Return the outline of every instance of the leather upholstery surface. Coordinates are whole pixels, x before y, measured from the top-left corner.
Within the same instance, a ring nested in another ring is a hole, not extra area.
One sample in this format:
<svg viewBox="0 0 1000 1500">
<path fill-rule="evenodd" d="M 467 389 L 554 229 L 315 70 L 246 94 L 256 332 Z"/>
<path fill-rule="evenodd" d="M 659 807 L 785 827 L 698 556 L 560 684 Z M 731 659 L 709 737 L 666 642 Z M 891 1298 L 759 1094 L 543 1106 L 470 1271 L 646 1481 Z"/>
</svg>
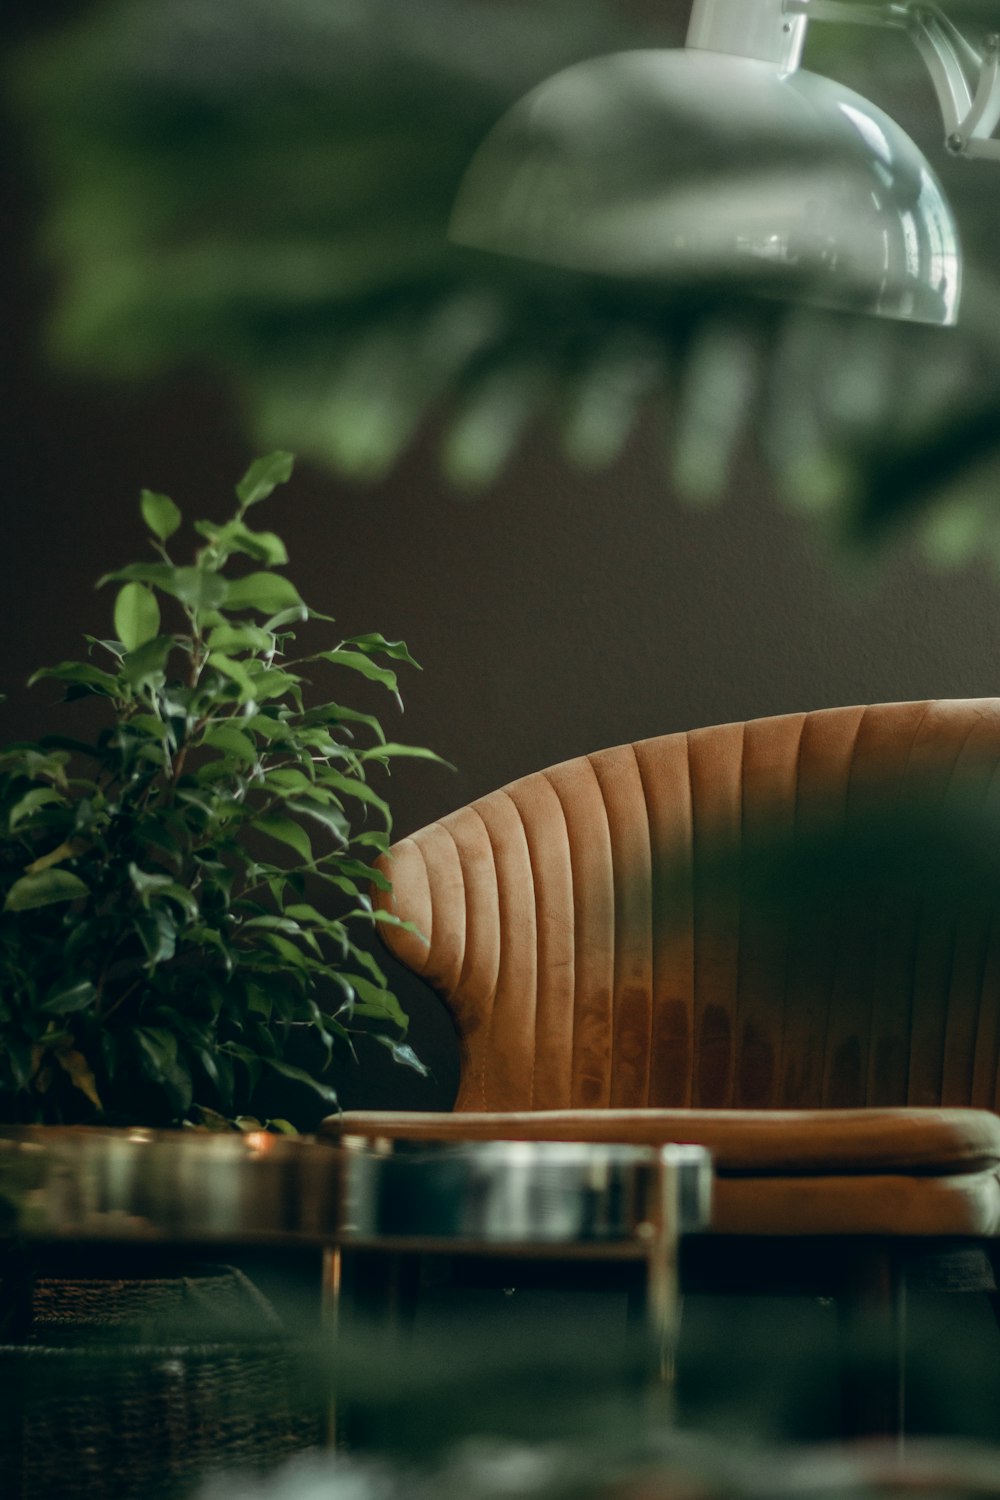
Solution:
<svg viewBox="0 0 1000 1500">
<path fill-rule="evenodd" d="M 987 912 L 946 920 L 915 895 L 886 912 L 882 929 L 855 942 L 850 899 L 831 900 L 807 921 L 766 922 L 741 911 L 740 892 L 706 899 L 706 864 L 716 844 L 745 849 L 810 817 L 862 817 L 874 797 L 888 801 L 915 785 L 944 801 L 957 773 L 1000 765 L 1000 699 L 935 701 L 825 710 L 669 735 L 587 756 L 526 777 L 397 843 L 384 863 L 394 885 L 388 906 L 428 938 L 385 927 L 389 948 L 440 992 L 455 1021 L 461 1053 L 460 1111 L 654 1107 L 761 1108 L 969 1105 L 997 1109 L 1000 1044 L 1000 927 Z"/>
<path fill-rule="evenodd" d="M 709 1148 L 718 1174 L 811 1176 L 820 1173 L 901 1173 L 961 1175 L 1000 1169 L 1000 1117 L 988 1112 L 964 1109 L 940 1110 L 756 1111 L 652 1110 L 480 1112 L 351 1111 L 333 1119 L 338 1130 L 371 1137 L 390 1134 L 397 1139 L 436 1141 L 495 1140 L 589 1141 L 632 1145 L 695 1144 Z"/>
<path fill-rule="evenodd" d="M 979 1173 L 939 1176 L 826 1174 L 814 1177 L 718 1177 L 715 1182 L 712 1211 L 712 1230 L 722 1234 L 763 1235 L 990 1237 L 1000 1232 L 1000 1183 L 995 1169 Z"/>
<path fill-rule="evenodd" d="M 395 844 L 383 861 L 394 890 L 381 903 L 424 935 L 385 926 L 389 948 L 442 995 L 456 1026 L 462 1063 L 455 1117 L 347 1114 L 334 1127 L 342 1132 L 551 1138 L 696 1141 L 712 1148 L 720 1176 L 713 1227 L 733 1233 L 990 1234 L 1000 1229 L 1000 1122 L 985 1112 L 1000 1110 L 1000 926 L 987 902 L 943 903 L 935 856 L 903 886 L 872 893 L 848 866 L 775 917 L 747 899 L 745 872 L 778 838 L 790 844 L 836 827 L 863 836 L 886 809 L 944 809 L 960 793 L 966 819 L 1000 782 L 1000 699 L 930 701 L 823 710 L 673 734 L 588 755 L 525 777 Z M 720 850 L 729 862 L 730 879 L 719 882 Z"/>
</svg>

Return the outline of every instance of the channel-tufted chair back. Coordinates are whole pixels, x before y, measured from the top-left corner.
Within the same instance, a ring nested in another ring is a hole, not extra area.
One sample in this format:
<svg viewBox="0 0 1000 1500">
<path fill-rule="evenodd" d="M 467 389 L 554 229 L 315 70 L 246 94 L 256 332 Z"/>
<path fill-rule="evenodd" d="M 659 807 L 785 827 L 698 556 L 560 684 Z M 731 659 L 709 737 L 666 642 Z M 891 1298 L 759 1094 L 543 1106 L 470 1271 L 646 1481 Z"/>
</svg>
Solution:
<svg viewBox="0 0 1000 1500">
<path fill-rule="evenodd" d="M 945 803 L 958 784 L 986 796 L 1000 759 L 1000 699 L 889 704 L 794 714 L 673 734 L 575 759 L 515 782 L 395 844 L 384 864 L 394 886 L 386 906 L 421 929 L 428 943 L 399 928 L 382 929 L 394 954 L 437 988 L 454 1018 L 462 1056 L 457 1111 L 678 1107 L 771 1109 L 945 1104 L 999 1108 L 1000 928 L 988 908 L 946 912 L 917 883 L 862 924 L 849 877 L 818 894 L 815 911 L 768 920 L 741 896 L 739 877 L 720 890 L 711 880 L 720 848 L 746 855 L 802 828 L 863 825 L 874 808 L 905 807 L 908 790 Z"/>
</svg>

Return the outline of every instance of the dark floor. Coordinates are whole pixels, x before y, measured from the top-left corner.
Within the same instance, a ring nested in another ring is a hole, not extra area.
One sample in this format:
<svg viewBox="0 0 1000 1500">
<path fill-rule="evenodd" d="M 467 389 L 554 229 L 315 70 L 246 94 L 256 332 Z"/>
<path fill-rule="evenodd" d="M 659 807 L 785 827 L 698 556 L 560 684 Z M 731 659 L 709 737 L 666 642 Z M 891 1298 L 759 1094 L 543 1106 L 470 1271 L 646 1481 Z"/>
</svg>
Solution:
<svg viewBox="0 0 1000 1500">
<path fill-rule="evenodd" d="M 143 1323 L 142 1348 L 123 1348 L 127 1379 L 119 1380 L 107 1336 L 93 1359 L 79 1348 L 22 1355 L 9 1342 L 0 1348 L 0 1446 L 9 1445 L 0 1483 L 21 1466 L 25 1480 L 8 1492 L 20 1500 L 87 1495 L 88 1500 L 132 1500 L 129 1473 L 144 1465 L 143 1500 L 188 1496 L 194 1460 L 258 1452 L 262 1421 L 271 1424 L 280 1457 L 334 1430 L 353 1453 L 430 1466 L 440 1464 L 469 1436 L 628 1456 L 650 1434 L 680 1434 L 711 1454 L 771 1452 L 838 1439 L 842 1418 L 836 1301 L 811 1295 L 723 1295 L 691 1290 L 684 1297 L 674 1410 L 649 1380 L 638 1351 L 635 1287 L 605 1266 L 601 1291 L 581 1284 L 594 1275 L 549 1262 L 537 1287 L 524 1263 L 497 1279 L 497 1267 L 424 1259 L 419 1297 L 407 1316 L 388 1321 L 356 1310 L 379 1305 L 386 1260 L 354 1277 L 360 1296 L 344 1307 L 336 1352 L 321 1310 L 319 1254 L 240 1253 L 240 1267 L 280 1316 L 288 1337 L 261 1350 L 271 1335 L 257 1300 L 229 1353 L 205 1324 L 171 1318 L 158 1330 Z M 1000 1328 L 984 1291 L 949 1292 L 922 1287 L 908 1296 L 907 1433 L 1000 1444 Z M 101 1263 L 68 1265 L 62 1250 L 39 1269 L 83 1276 L 101 1271 Z M 158 1259 L 131 1255 L 128 1263 L 103 1270 L 166 1273 Z M 248 1411 L 239 1412 L 224 1394 L 238 1376 Z"/>
<path fill-rule="evenodd" d="M 433 1445 L 494 1422 L 498 1431 L 592 1429 L 594 1422 L 629 1420 L 643 1378 L 636 1363 L 634 1275 L 631 1297 L 623 1267 L 577 1273 L 557 1262 L 542 1267 L 542 1286 L 533 1286 L 527 1267 L 492 1265 L 478 1275 L 465 1265 L 425 1261 L 414 1310 L 385 1331 L 377 1321 L 344 1322 L 340 1382 L 355 1394 L 373 1443 Z M 690 1290 L 684 1297 L 676 1385 L 676 1422 L 690 1431 L 741 1436 L 753 1443 L 826 1441 L 841 1433 L 840 1357 L 843 1346 L 835 1299 L 803 1294 L 725 1295 Z M 987 1291 L 943 1291 L 925 1285 L 908 1291 L 906 1306 L 906 1429 L 909 1434 L 967 1438 L 1000 1443 L 1000 1329 Z M 249 1269 L 294 1325 L 315 1327 L 315 1294 L 311 1266 L 302 1261 L 293 1280 L 265 1262 Z M 384 1292 L 377 1275 L 367 1294 L 376 1308 Z M 595 1273 L 614 1288 L 592 1290 Z"/>
</svg>

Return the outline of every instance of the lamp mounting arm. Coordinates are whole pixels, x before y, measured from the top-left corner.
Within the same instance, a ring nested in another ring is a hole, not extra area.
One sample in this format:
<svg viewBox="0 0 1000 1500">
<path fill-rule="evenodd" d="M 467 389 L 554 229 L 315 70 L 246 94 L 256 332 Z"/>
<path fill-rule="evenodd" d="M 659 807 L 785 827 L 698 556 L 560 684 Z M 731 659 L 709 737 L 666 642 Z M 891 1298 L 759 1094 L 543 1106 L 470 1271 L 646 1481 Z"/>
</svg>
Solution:
<svg viewBox="0 0 1000 1500">
<path fill-rule="evenodd" d="M 902 30 L 909 35 L 928 68 L 942 113 L 947 147 L 955 155 L 1000 160 L 1000 140 L 992 137 L 1000 120 L 1000 33 L 989 33 L 982 38 L 978 48 L 965 37 L 956 25 L 934 4 L 884 3 L 865 4 L 847 0 L 783 0 L 784 14 L 810 20 L 874 25 Z"/>
</svg>

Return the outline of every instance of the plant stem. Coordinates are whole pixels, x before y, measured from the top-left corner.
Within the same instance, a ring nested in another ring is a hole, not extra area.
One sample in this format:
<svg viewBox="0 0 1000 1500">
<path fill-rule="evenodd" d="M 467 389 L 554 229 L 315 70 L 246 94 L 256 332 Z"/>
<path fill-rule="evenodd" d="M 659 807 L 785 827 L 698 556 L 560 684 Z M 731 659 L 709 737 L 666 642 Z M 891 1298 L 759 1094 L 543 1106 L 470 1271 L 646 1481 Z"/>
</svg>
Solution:
<svg viewBox="0 0 1000 1500">
<path fill-rule="evenodd" d="M 142 981 L 141 977 L 134 980 L 132 984 L 122 993 L 104 1013 L 103 1018 L 105 1022 L 132 996 Z"/>
</svg>

